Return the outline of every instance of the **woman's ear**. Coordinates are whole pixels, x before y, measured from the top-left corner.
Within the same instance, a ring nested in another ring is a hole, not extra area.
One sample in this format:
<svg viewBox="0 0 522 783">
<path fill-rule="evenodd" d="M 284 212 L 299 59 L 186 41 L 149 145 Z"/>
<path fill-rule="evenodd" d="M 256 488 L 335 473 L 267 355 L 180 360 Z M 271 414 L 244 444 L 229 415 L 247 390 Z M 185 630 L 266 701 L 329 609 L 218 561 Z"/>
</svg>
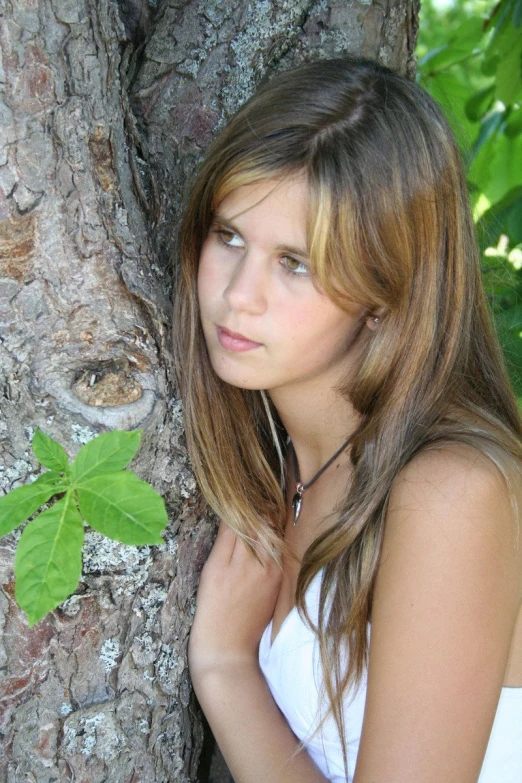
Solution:
<svg viewBox="0 0 522 783">
<path fill-rule="evenodd" d="M 377 308 L 368 314 L 365 319 L 365 323 L 367 327 L 373 331 L 377 329 L 380 325 L 385 313 L 385 308 Z"/>
</svg>

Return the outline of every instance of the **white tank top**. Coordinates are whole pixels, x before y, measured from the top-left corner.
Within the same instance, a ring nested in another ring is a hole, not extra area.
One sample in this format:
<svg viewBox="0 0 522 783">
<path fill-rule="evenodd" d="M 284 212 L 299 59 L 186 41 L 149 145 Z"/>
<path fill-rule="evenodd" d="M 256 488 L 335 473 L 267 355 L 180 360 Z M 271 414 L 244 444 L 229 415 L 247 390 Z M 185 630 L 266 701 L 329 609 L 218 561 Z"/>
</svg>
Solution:
<svg viewBox="0 0 522 783">
<path fill-rule="evenodd" d="M 304 743 L 308 752 L 325 777 L 334 783 L 352 783 L 362 728 L 367 682 L 365 673 L 359 686 L 346 695 L 343 708 L 348 762 L 348 779 L 345 775 L 340 741 L 333 715 L 328 717 L 319 731 L 315 732 L 323 704 L 321 688 L 322 680 L 319 651 L 315 635 L 294 608 L 285 619 L 272 645 L 271 643 L 272 621 L 265 630 L 259 646 L 259 663 L 273 697 L 297 738 Z M 478 783 L 522 783 L 522 688 L 503 687 Z M 308 611 L 313 622 L 317 624 L 321 572 L 319 572 L 310 585 L 305 598 Z"/>
</svg>

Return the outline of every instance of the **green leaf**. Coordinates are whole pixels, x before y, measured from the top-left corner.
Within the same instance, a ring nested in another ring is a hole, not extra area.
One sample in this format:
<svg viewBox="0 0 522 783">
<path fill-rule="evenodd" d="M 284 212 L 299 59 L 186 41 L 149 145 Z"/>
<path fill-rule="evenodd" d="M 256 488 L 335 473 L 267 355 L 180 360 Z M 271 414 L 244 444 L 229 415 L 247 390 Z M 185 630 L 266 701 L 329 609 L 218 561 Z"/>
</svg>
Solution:
<svg viewBox="0 0 522 783">
<path fill-rule="evenodd" d="M 447 44 L 429 52 L 419 62 L 419 67 L 426 72 L 433 73 L 449 67 L 469 57 L 475 48 L 481 41 L 484 35 L 483 23 L 481 17 L 475 17 L 466 20 L 457 27 Z"/>
<path fill-rule="evenodd" d="M 488 25 L 491 21 L 494 32 L 492 40 L 494 41 L 503 28 L 504 24 L 509 22 L 515 4 L 514 0 L 499 0 L 501 1 L 495 4 L 488 20 Z"/>
<path fill-rule="evenodd" d="M 497 65 L 496 74 L 496 97 L 503 102 L 506 106 L 515 102 L 518 97 L 522 94 L 522 37 L 519 31 L 511 27 L 505 37 L 504 50 Z"/>
<path fill-rule="evenodd" d="M 522 243 L 522 198 L 520 198 L 511 208 L 508 212 L 506 224 L 512 244 L 516 245 Z"/>
<path fill-rule="evenodd" d="M 512 335 L 506 334 L 499 330 L 499 336 L 502 343 L 509 373 L 516 395 L 518 396 L 522 395 L 522 338 Z"/>
<path fill-rule="evenodd" d="M 522 26 L 522 0 L 517 0 L 513 11 L 513 15 L 512 20 L 515 27 L 518 28 Z"/>
<path fill-rule="evenodd" d="M 477 92 L 468 99 L 465 105 L 465 112 L 468 119 L 474 122 L 478 121 L 489 109 L 493 100 L 495 85 L 492 84 L 487 87 Z"/>
<path fill-rule="evenodd" d="M 486 76 L 491 76 L 495 75 L 498 65 L 500 58 L 498 54 L 491 54 L 488 58 L 483 60 L 481 65 L 481 69 L 482 73 Z"/>
<path fill-rule="evenodd" d="M 522 396 L 522 339 L 520 336 L 522 332 L 522 307 L 519 301 L 516 305 L 504 310 L 495 312 L 495 320 L 500 340 L 502 344 L 510 377 L 517 396 Z"/>
<path fill-rule="evenodd" d="M 514 268 L 505 258 L 499 257 L 485 257 L 488 264 L 483 270 L 483 282 L 487 293 L 490 298 L 504 303 L 508 302 L 516 301 L 519 278 L 517 271 Z"/>
<path fill-rule="evenodd" d="M 518 204 L 522 199 L 522 185 L 512 189 L 501 199 L 484 212 L 480 220 L 477 225 L 477 230 L 482 250 L 489 246 L 495 246 L 501 233 L 507 233 L 507 223 L 512 209 L 516 208 Z"/>
<path fill-rule="evenodd" d="M 493 205 L 502 199 L 512 189 L 522 186 L 522 166 L 515 165 L 516 161 L 522 160 L 522 135 L 509 138 L 500 131 L 489 137 L 473 160 L 468 173 L 469 180 L 474 183 Z"/>
<path fill-rule="evenodd" d="M 518 339 L 519 335 L 522 330 L 522 303 L 517 303 L 516 305 L 495 314 L 495 321 L 498 329 Z"/>
<path fill-rule="evenodd" d="M 62 478 L 56 471 L 49 471 L 39 476 L 33 483 L 16 488 L 0 498 L 0 536 L 6 535 L 33 514 L 55 494 L 65 491 L 67 487 L 63 482 Z"/>
<path fill-rule="evenodd" d="M 482 66 L 483 73 L 490 74 L 496 74 L 496 98 L 501 101 L 507 106 L 513 103 L 522 92 L 522 36 L 512 22 L 516 8 L 516 4 L 510 0 L 502 2 L 496 6 L 492 20 L 494 24 L 494 31 L 484 55 Z"/>
<path fill-rule="evenodd" d="M 68 473 L 69 469 L 69 461 L 66 452 L 60 444 L 48 436 L 39 429 L 37 429 L 34 435 L 32 444 L 35 455 L 41 464 L 52 470 L 60 472 Z"/>
<path fill-rule="evenodd" d="M 469 149 L 476 134 L 476 125 L 469 120 L 465 111 L 465 105 L 469 95 L 469 88 L 462 80 L 459 74 L 452 71 L 444 71 L 428 79 L 421 78 L 421 84 L 441 106 L 452 128 L 461 149 Z"/>
<path fill-rule="evenodd" d="M 121 470 L 127 466 L 134 456 L 140 445 L 142 430 L 127 431 L 115 430 L 101 434 L 82 447 L 71 466 L 72 479 L 83 481 L 105 473 L 110 473 Z"/>
<path fill-rule="evenodd" d="M 163 543 L 160 533 L 167 524 L 168 518 L 163 499 L 148 483 L 141 480 L 131 471 L 121 471 L 115 473 L 97 476 L 86 481 L 82 481 L 77 486 L 80 509 L 84 518 L 91 527 L 105 535 L 126 544 L 138 545 Z"/>
<path fill-rule="evenodd" d="M 75 504 L 72 491 L 26 526 L 19 541 L 15 558 L 15 594 L 18 605 L 26 612 L 31 627 L 49 612 L 53 610 L 75 590 L 81 574 L 81 554 L 84 532 L 83 523 Z"/>
<path fill-rule="evenodd" d="M 479 133 L 473 145 L 473 157 L 476 157 L 484 145 L 493 140 L 500 131 L 505 115 L 504 110 L 496 110 L 491 112 L 482 120 Z"/>
<path fill-rule="evenodd" d="M 505 135 L 511 138 L 520 134 L 522 134 L 522 107 L 512 110 L 507 120 L 505 127 Z"/>
</svg>

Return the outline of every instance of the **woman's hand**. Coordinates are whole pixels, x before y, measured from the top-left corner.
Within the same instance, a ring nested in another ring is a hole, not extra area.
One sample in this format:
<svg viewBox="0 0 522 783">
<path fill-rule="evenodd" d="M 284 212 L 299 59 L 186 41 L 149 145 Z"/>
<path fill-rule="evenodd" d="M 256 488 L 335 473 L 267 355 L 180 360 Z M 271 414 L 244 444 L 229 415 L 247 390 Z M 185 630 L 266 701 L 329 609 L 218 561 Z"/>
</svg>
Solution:
<svg viewBox="0 0 522 783">
<path fill-rule="evenodd" d="M 283 783 L 327 783 L 309 756 L 302 749 L 272 697 L 257 661 L 257 648 L 264 630 L 272 617 L 283 573 L 267 556 L 259 562 L 245 545 L 226 524 L 221 523 L 216 541 L 202 572 L 197 598 L 196 613 L 189 641 L 189 664 L 196 695 L 236 783 L 263 783 L 268 780 Z"/>
<path fill-rule="evenodd" d="M 207 671 L 243 661 L 255 661 L 257 657 L 257 648 L 263 632 L 272 617 L 282 578 L 281 569 L 265 555 L 259 562 L 238 536 L 225 524 L 221 522 L 216 540 L 201 575 L 196 604 L 196 612 L 189 643 L 189 665 L 192 678 L 196 687 L 198 678 Z"/>
</svg>

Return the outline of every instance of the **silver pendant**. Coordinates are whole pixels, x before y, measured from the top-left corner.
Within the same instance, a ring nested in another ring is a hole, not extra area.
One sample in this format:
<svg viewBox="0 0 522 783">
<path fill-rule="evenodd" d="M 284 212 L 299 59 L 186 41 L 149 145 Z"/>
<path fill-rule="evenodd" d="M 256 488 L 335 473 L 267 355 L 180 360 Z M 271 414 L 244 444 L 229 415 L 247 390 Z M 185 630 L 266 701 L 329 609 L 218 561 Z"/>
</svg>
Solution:
<svg viewBox="0 0 522 783">
<path fill-rule="evenodd" d="M 293 517 L 293 527 L 297 524 L 301 511 L 303 499 L 303 487 L 301 483 L 298 483 L 296 487 L 296 492 L 292 499 Z"/>
</svg>

